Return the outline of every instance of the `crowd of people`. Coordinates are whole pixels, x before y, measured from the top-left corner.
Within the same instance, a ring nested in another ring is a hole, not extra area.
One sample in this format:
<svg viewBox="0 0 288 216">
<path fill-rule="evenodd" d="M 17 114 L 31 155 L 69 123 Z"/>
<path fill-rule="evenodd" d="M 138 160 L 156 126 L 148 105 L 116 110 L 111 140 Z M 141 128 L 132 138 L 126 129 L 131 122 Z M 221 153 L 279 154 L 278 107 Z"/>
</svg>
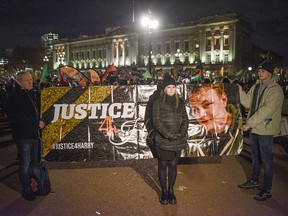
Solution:
<svg viewBox="0 0 288 216">
<path fill-rule="evenodd" d="M 124 74 L 116 71 L 109 74 L 102 84 L 103 85 L 158 84 L 157 90 L 151 95 L 147 105 L 145 116 L 145 122 L 148 132 L 147 144 L 150 148 L 154 157 L 158 159 L 158 177 L 161 188 L 160 203 L 164 205 L 178 203 L 173 188 L 176 180 L 177 172 L 177 163 L 183 149 L 187 148 L 188 130 L 189 121 L 185 103 L 176 90 L 176 85 L 182 83 L 186 84 L 193 83 L 208 84 L 196 89 L 189 97 L 189 104 L 198 123 L 203 125 L 207 133 L 212 134 L 229 133 L 232 137 L 224 144 L 218 146 L 217 152 L 205 155 L 222 155 L 228 152 L 237 151 L 238 147 L 233 146 L 241 131 L 250 131 L 252 151 L 252 171 L 250 179 L 243 183 L 238 185 L 241 189 L 260 188 L 261 165 L 264 170 L 264 180 L 260 192 L 254 196 L 254 199 L 263 201 L 271 197 L 271 193 L 273 174 L 273 167 L 272 152 L 273 136 L 280 132 L 280 127 L 282 103 L 284 98 L 283 86 L 279 85 L 279 77 L 274 76 L 274 68 L 271 62 L 266 61 L 259 65 L 257 69 L 258 81 L 255 75 L 244 76 L 232 80 L 227 77 L 218 77 L 212 80 L 199 71 L 190 76 L 180 71 L 175 78 L 175 73 L 158 73 L 149 78 L 143 79 L 142 74 L 134 72 L 130 78 Z M 40 147 L 41 129 L 45 128 L 45 123 L 40 117 L 40 97 L 42 89 L 53 86 L 62 86 L 60 78 L 47 76 L 42 82 L 33 81 L 30 72 L 21 72 L 1 85 L 1 117 L 7 114 L 12 126 L 12 135 L 19 151 L 19 177 L 22 187 L 22 196 L 27 200 L 35 200 L 34 196 L 29 185 L 29 176 L 28 169 L 30 164 L 38 162 L 41 158 Z M 236 124 L 233 119 L 238 118 L 240 114 L 227 105 L 227 96 L 223 88 L 223 83 L 234 83 L 238 86 L 241 104 L 249 110 L 245 125 L 241 122 Z M 79 80 L 67 79 L 65 85 L 74 86 L 79 86 Z M 213 152 L 207 146 L 206 152 Z"/>
<path fill-rule="evenodd" d="M 105 80 L 91 82 L 88 77 L 76 76 L 72 78 L 64 74 L 51 74 L 47 76 L 40 82 L 40 79 L 33 78 L 33 90 L 36 95 L 39 94 L 39 90 L 49 87 L 59 87 L 66 86 L 75 87 L 79 86 L 108 85 L 140 85 L 145 84 L 152 85 L 156 85 L 159 80 L 163 80 L 164 73 L 161 70 L 155 71 L 151 74 L 144 71 L 139 71 L 135 69 L 130 71 L 119 70 L 111 72 Z M 257 80 L 257 74 L 245 72 L 238 76 L 230 77 L 220 74 L 212 78 L 207 76 L 204 70 L 197 69 L 192 71 L 179 70 L 175 75 L 175 70 L 171 69 L 169 73 L 175 80 L 177 84 L 210 83 L 231 83 L 240 84 L 245 92 L 247 92 L 254 85 Z M 10 78 L 0 80 L 0 118 L 6 116 L 4 108 L 7 95 L 12 91 L 15 86 L 15 76 L 11 76 Z M 275 74 L 276 79 L 282 88 L 285 97 L 288 97 L 288 78 L 286 82 L 286 76 L 285 72 L 280 74 Z M 86 82 L 82 82 L 84 78 Z"/>
</svg>

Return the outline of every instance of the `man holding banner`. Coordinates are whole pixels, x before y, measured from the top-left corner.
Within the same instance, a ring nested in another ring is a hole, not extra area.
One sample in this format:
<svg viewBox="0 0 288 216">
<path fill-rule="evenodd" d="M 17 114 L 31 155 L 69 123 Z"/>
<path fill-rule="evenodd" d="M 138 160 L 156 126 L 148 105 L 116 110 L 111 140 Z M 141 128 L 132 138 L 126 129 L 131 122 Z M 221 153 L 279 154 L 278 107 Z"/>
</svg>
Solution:
<svg viewBox="0 0 288 216">
<path fill-rule="evenodd" d="M 238 85 L 240 94 L 240 101 L 245 108 L 249 108 L 246 124 L 242 125 L 242 130 L 246 131 L 250 130 L 250 137 L 252 152 L 252 171 L 250 179 L 246 182 L 237 186 L 243 189 L 258 188 L 260 187 L 259 178 L 261 171 L 261 164 L 263 165 L 264 171 L 264 179 L 262 191 L 255 195 L 254 200 L 263 201 L 271 197 L 270 191 L 272 186 L 273 172 L 273 161 L 272 152 L 273 136 L 279 134 L 280 130 L 280 126 L 282 109 L 282 104 L 284 99 L 283 90 L 273 75 L 274 71 L 274 67 L 271 62 L 265 61 L 258 66 L 258 70 L 259 82 L 250 88 L 249 93 L 245 93 L 240 85 Z"/>
</svg>

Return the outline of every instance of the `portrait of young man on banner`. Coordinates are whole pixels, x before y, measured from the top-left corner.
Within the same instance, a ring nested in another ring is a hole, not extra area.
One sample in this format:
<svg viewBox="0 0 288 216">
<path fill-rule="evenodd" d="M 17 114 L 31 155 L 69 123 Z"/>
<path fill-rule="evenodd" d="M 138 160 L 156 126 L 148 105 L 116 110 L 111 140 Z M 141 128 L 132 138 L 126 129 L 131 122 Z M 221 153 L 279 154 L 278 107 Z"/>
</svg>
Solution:
<svg viewBox="0 0 288 216">
<path fill-rule="evenodd" d="M 233 84 L 216 83 L 218 84 L 209 84 L 194 86 L 196 85 L 189 85 L 187 90 L 188 98 L 188 102 L 190 109 L 190 126 L 188 132 L 189 136 L 188 140 L 189 146 L 188 154 L 194 156 L 232 155 L 236 155 L 241 152 L 243 143 L 243 138 L 241 130 L 242 120 L 239 98 L 237 91 L 237 87 Z"/>
</svg>

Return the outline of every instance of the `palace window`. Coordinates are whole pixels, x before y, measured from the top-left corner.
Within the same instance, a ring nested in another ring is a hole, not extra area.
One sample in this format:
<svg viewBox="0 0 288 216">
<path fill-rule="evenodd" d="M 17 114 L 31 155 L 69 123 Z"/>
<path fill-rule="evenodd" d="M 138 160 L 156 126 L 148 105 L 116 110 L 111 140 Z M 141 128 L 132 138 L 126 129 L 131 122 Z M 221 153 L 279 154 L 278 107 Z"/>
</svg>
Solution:
<svg viewBox="0 0 288 216">
<path fill-rule="evenodd" d="M 140 47 L 139 51 L 139 55 L 140 54 L 144 55 L 145 53 L 144 54 L 145 47 L 143 43 Z"/>
<path fill-rule="evenodd" d="M 211 47 L 211 38 L 207 38 L 207 47 Z"/>
<path fill-rule="evenodd" d="M 220 46 L 220 38 L 218 37 L 216 38 L 215 39 L 215 46 Z"/>
<path fill-rule="evenodd" d="M 175 50 L 176 52 L 179 48 L 180 50 L 180 43 L 179 42 L 175 42 Z"/>
<path fill-rule="evenodd" d="M 218 63 L 220 62 L 219 54 L 216 54 L 215 58 L 215 62 Z"/>
<path fill-rule="evenodd" d="M 185 52 L 189 52 L 189 41 L 185 41 L 184 46 L 184 48 Z"/>
<path fill-rule="evenodd" d="M 229 37 L 224 37 L 224 46 L 228 46 L 229 44 Z"/>
<path fill-rule="evenodd" d="M 225 53 L 224 56 L 224 63 L 228 63 L 228 53 Z"/>
<path fill-rule="evenodd" d="M 158 44 L 157 47 L 157 53 L 160 54 L 162 53 L 161 46 L 161 44 Z"/>
<path fill-rule="evenodd" d="M 166 53 L 170 53 L 171 51 L 170 47 L 170 43 L 166 43 Z"/>
<path fill-rule="evenodd" d="M 210 64 L 211 62 L 211 54 L 207 54 L 206 57 L 206 64 Z"/>
<path fill-rule="evenodd" d="M 122 57 L 123 55 L 123 46 L 121 44 L 119 47 L 119 56 Z"/>
</svg>

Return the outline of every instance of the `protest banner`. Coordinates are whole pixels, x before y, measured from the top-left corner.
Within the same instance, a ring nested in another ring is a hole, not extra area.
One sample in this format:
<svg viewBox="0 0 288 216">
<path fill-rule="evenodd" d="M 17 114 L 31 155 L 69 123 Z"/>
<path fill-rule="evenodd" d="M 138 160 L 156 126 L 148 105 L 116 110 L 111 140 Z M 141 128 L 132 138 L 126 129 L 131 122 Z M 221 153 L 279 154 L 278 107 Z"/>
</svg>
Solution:
<svg viewBox="0 0 288 216">
<path fill-rule="evenodd" d="M 64 161 L 144 159 L 153 157 L 146 143 L 147 131 L 144 124 L 145 109 L 150 95 L 156 90 L 157 85 L 126 85 L 124 86 L 98 86 L 76 87 L 52 87 L 44 89 L 41 94 L 41 112 L 44 119 L 47 124 L 43 131 L 43 154 L 47 160 Z M 238 92 L 236 86 L 232 84 L 214 85 L 210 84 L 205 87 L 197 84 L 181 85 L 177 86 L 178 94 L 185 99 L 189 119 L 188 140 L 187 149 L 182 152 L 182 157 L 236 155 L 241 152 L 243 145 L 242 133 L 240 129 L 242 122 Z"/>
</svg>

